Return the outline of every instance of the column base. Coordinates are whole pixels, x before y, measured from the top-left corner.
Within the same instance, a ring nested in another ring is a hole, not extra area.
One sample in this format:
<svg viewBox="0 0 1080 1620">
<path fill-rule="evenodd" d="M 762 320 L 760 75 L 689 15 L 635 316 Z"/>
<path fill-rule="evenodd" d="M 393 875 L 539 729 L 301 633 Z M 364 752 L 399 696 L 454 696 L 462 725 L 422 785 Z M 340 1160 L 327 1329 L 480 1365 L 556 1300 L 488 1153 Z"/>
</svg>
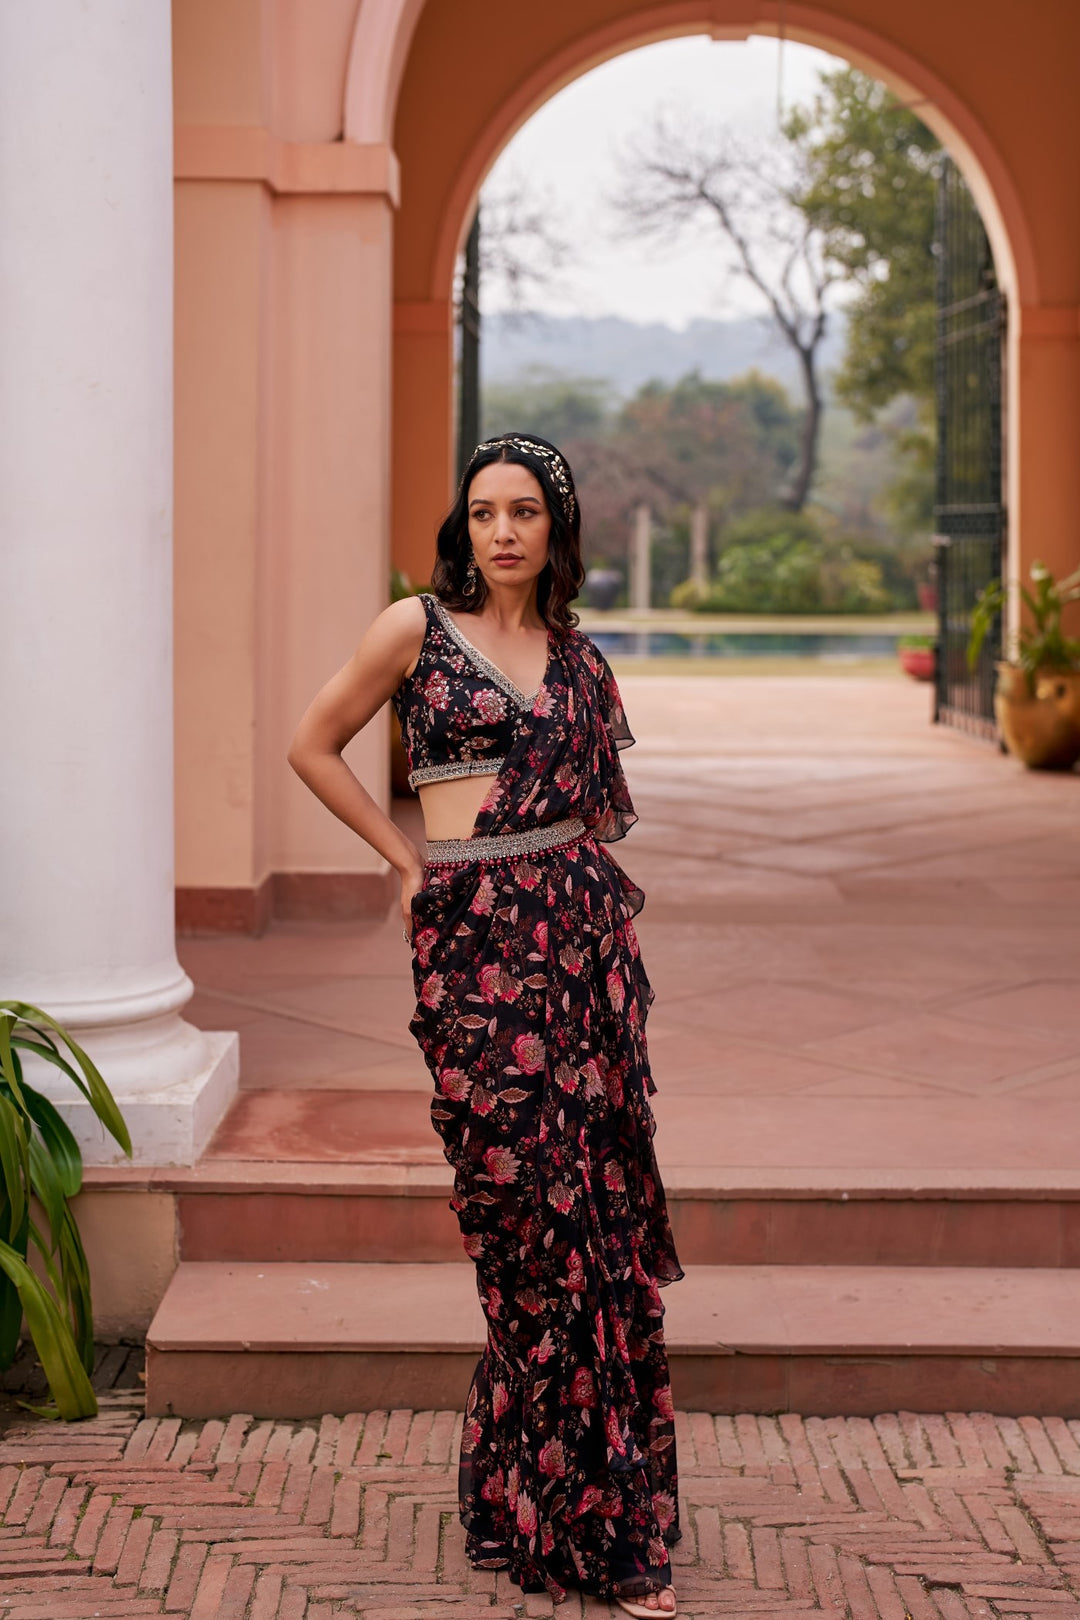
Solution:
<svg viewBox="0 0 1080 1620">
<path fill-rule="evenodd" d="M 75 1135 L 86 1165 L 109 1166 L 129 1163 L 162 1166 L 193 1165 L 200 1157 L 238 1090 L 239 1062 L 239 1037 L 235 1031 L 199 1032 L 201 1065 L 195 1072 L 150 1083 L 126 1094 L 122 1083 L 110 1085 L 132 1139 L 132 1157 L 129 1161 L 111 1135 L 104 1130 L 89 1104 L 67 1080 L 61 1086 L 42 1084 L 40 1069 L 27 1079 L 50 1094 L 54 1104 Z M 100 1064 L 108 1084 L 109 1068 Z"/>
</svg>

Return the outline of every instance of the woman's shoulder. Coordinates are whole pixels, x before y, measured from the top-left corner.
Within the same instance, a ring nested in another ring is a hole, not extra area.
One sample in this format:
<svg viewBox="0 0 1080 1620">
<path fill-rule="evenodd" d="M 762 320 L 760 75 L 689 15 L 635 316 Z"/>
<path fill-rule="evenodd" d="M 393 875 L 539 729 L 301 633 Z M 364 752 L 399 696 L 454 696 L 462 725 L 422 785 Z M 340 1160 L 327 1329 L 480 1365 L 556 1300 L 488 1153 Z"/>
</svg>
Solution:
<svg viewBox="0 0 1080 1620">
<path fill-rule="evenodd" d="M 392 602 L 377 615 L 365 638 L 365 644 L 387 664 L 399 662 L 403 668 L 412 665 L 418 657 L 427 633 L 428 615 L 424 603 L 415 595 Z"/>
<path fill-rule="evenodd" d="M 378 616 L 376 622 L 392 635 L 408 637 L 412 633 L 423 631 L 427 621 L 427 609 L 423 594 L 405 596 L 390 603 Z"/>
</svg>

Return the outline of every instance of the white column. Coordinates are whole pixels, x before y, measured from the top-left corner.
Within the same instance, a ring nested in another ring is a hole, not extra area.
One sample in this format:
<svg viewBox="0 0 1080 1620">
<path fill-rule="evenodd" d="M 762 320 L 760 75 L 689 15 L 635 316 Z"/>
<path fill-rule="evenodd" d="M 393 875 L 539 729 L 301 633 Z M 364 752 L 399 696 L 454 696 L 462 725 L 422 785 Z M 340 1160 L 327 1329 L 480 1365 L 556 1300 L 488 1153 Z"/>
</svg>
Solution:
<svg viewBox="0 0 1080 1620">
<path fill-rule="evenodd" d="M 704 502 L 698 502 L 692 509 L 690 525 L 690 581 L 701 590 L 706 590 L 708 583 L 708 509 Z"/>
<path fill-rule="evenodd" d="M 651 515 L 649 505 L 642 503 L 635 508 L 631 548 L 629 589 L 630 607 L 636 610 L 648 610 L 651 604 Z"/>
<path fill-rule="evenodd" d="M 236 1088 L 237 1036 L 201 1033 L 178 1017 L 193 988 L 176 960 L 173 922 L 172 530 L 172 134 L 169 0 L 50 0 L 0 6 L 0 513 L 5 615 L 0 642 L 0 690 L 4 695 L 5 763 L 0 775 L 0 993 L 36 1003 L 82 1038 L 122 1106 L 141 1162 L 184 1163 L 196 1158 Z M 112 1162 L 122 1157 L 63 1076 L 43 1065 L 32 1076 L 73 1123 L 89 1162 Z"/>
</svg>

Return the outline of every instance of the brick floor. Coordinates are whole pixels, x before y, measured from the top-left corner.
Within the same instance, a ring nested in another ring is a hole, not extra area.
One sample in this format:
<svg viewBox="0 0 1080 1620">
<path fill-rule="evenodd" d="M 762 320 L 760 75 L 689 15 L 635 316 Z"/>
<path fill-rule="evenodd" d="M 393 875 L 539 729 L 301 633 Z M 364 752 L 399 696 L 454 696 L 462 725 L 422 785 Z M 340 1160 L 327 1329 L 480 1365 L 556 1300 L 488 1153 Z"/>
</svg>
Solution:
<svg viewBox="0 0 1080 1620">
<path fill-rule="evenodd" d="M 449 1620 L 449 1616 L 535 1617 L 553 1612 L 545 1597 L 525 1597 L 502 1577 L 471 1572 L 464 1559 L 453 1488 L 459 1415 L 449 1412 L 375 1412 L 306 1423 L 258 1421 L 246 1416 L 196 1423 L 144 1418 L 132 1393 L 111 1391 L 97 1419 L 70 1429 L 23 1415 L 10 1420 L 0 1438 L 0 1615 L 6 1620 L 86 1620 L 162 1614 L 176 1620 Z M 968 1413 L 922 1414 L 899 1412 L 864 1418 L 680 1416 L 685 1537 L 675 1554 L 680 1613 L 689 1620 L 744 1615 L 760 1620 L 844 1616 L 851 1620 L 1072 1620 L 1080 1615 L 1080 1422 Z M 571 1597 L 559 1619 L 613 1614 L 606 1604 Z"/>
</svg>

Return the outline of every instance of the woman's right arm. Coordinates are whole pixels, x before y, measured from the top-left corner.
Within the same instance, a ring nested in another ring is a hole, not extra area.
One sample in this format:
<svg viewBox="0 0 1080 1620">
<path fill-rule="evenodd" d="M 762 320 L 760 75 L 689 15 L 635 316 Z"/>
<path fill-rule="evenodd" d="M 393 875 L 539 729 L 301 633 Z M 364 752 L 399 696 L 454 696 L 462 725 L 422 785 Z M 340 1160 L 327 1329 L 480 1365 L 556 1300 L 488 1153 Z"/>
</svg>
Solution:
<svg viewBox="0 0 1080 1620">
<path fill-rule="evenodd" d="M 418 849 L 375 802 L 342 758 L 342 750 L 390 698 L 420 653 L 426 626 L 425 606 L 414 596 L 392 604 L 375 619 L 348 663 L 332 677 L 314 698 L 299 723 L 286 756 L 290 765 L 327 808 L 394 866 L 402 879 L 402 914 L 408 924 L 411 897 L 420 885 L 423 865 Z"/>
</svg>

